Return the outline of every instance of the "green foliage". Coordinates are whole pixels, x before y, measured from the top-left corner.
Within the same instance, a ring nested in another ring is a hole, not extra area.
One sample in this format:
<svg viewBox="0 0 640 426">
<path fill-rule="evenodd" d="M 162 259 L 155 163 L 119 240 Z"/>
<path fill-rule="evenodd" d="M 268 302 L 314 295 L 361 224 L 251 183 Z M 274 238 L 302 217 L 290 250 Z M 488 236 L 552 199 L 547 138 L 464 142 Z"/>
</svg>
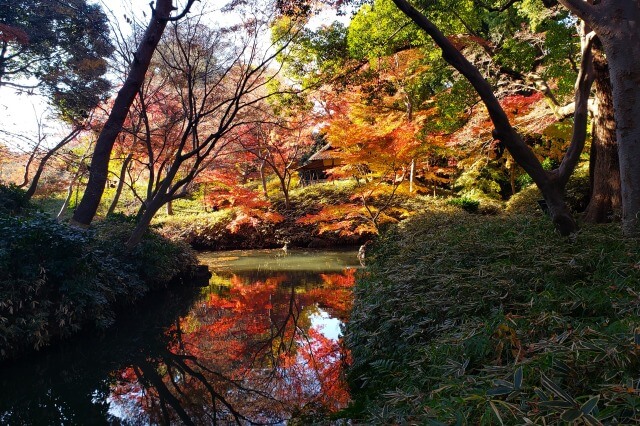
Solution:
<svg viewBox="0 0 640 426">
<path fill-rule="evenodd" d="M 557 236 L 547 220 L 530 215 L 482 217 L 453 210 L 445 210 L 412 218 L 381 237 L 367 256 L 367 270 L 358 279 L 354 309 L 344 337 L 354 359 L 349 374 L 355 404 L 350 416 L 368 424 L 566 424 L 572 420 L 589 424 L 634 424 L 640 421 L 638 373 L 640 369 L 640 298 L 640 270 L 636 264 L 640 252 L 636 240 L 621 240 L 616 224 L 585 228 L 571 240 Z"/>
<path fill-rule="evenodd" d="M 273 23 L 271 28 L 273 41 L 280 45 L 287 44 L 287 48 L 279 54 L 278 59 L 283 65 L 287 76 L 300 82 L 305 86 L 315 85 L 326 75 L 334 75 L 340 72 L 345 62 L 349 57 L 347 50 L 346 38 L 347 30 L 341 23 L 335 22 L 321 27 L 316 30 L 305 28 L 301 29 L 296 37 L 290 43 L 287 36 L 293 27 L 300 24 L 288 17 L 282 17 Z"/>
<path fill-rule="evenodd" d="M 0 57 L 0 81 L 15 80 L 34 77 L 42 83 L 41 87 L 65 119 L 73 120 L 85 117 L 88 112 L 100 102 L 110 88 L 110 84 L 103 76 L 106 71 L 106 59 L 114 50 L 108 36 L 108 19 L 98 4 L 89 4 L 84 0 L 71 0 L 64 2 L 14 0 L 3 2 L 0 11 L 0 36 L 5 44 Z"/>
<path fill-rule="evenodd" d="M 372 5 L 366 4 L 361 7 L 353 18 L 349 26 L 347 39 L 349 52 L 352 57 L 360 59 L 366 59 L 388 55 L 403 48 L 424 44 L 426 36 L 389 0 L 375 0 Z"/>
<path fill-rule="evenodd" d="M 538 200 L 542 200 L 542 195 L 536 185 L 532 184 L 529 184 L 516 194 L 509 199 L 506 204 L 505 210 L 509 213 L 524 215 L 539 215 L 543 213 L 538 206 Z"/>
<path fill-rule="evenodd" d="M 448 201 L 449 204 L 455 206 L 459 207 L 464 210 L 471 213 L 477 213 L 480 203 L 480 201 L 471 198 L 465 197 L 460 197 L 458 198 L 453 198 Z"/>
<path fill-rule="evenodd" d="M 13 184 L 7 185 L 0 184 L 0 215 L 16 214 L 30 206 L 29 200 L 26 195 L 26 191 Z"/>
<path fill-rule="evenodd" d="M 506 170 L 504 168 L 503 162 L 499 161 L 491 160 L 485 157 L 476 157 L 459 162 L 457 166 L 463 170 L 454 183 L 454 189 L 462 196 L 477 196 L 496 199 L 498 200 L 502 198 L 503 188 L 509 187 L 509 183 Z"/>
<path fill-rule="evenodd" d="M 536 60 L 537 54 L 535 47 L 523 40 L 510 39 L 504 42 L 503 48 L 496 56 L 496 60 L 510 69 L 517 69 L 521 68 L 526 69 L 532 69 Z"/>
<path fill-rule="evenodd" d="M 86 232 L 59 223 L 42 213 L 33 213 L 27 216 L 9 216 L 0 218 L 0 359 L 15 356 L 26 350 L 40 348 L 54 340 L 88 328 L 105 328 L 113 323 L 117 310 L 121 305 L 132 303 L 154 288 L 164 285 L 180 271 L 188 269 L 196 260 L 184 247 L 171 244 L 157 236 L 150 235 L 134 253 L 125 253 L 121 242 L 128 229 L 120 224 L 108 222 L 99 225 L 96 231 Z"/>
</svg>

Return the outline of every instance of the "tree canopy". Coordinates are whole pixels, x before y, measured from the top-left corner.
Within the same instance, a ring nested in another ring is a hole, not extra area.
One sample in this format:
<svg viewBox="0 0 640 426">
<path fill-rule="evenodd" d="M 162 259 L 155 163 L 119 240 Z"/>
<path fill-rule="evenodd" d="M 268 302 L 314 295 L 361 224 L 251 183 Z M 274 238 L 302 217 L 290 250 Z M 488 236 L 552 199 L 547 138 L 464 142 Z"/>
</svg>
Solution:
<svg viewBox="0 0 640 426">
<path fill-rule="evenodd" d="M 46 95 L 65 119 L 72 120 L 84 116 L 104 98 L 111 85 L 105 77 L 107 69 L 107 59 L 114 49 L 110 38 L 107 17 L 98 4 L 90 4 L 85 0 L 48 1 L 1 0 L 0 8 L 0 84 L 27 90 L 37 87 Z"/>
</svg>

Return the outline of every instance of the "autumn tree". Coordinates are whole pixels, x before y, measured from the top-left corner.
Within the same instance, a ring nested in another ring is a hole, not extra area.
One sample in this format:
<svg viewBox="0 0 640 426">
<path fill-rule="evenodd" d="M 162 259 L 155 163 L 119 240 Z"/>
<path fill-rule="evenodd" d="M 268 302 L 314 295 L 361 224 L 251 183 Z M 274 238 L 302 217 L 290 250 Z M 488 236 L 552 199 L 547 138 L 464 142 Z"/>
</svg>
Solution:
<svg viewBox="0 0 640 426">
<path fill-rule="evenodd" d="M 163 65 L 149 73 L 148 78 L 154 78 L 155 73 L 167 76 L 160 92 L 170 105 L 160 107 L 158 112 L 166 124 L 161 127 L 161 131 L 154 135 L 149 99 L 141 98 L 141 105 L 146 104 L 142 137 L 148 152 L 148 164 L 154 166 L 149 171 L 149 185 L 146 198 L 141 208 L 137 225 L 127 244 L 130 249 L 138 243 L 154 216 L 163 205 L 187 194 L 196 177 L 209 167 L 214 158 L 230 143 L 238 139 L 240 128 L 253 120 L 252 110 L 275 93 L 265 89 L 275 77 L 269 69 L 279 51 L 262 50 L 260 33 L 266 22 L 259 18 L 246 20 L 233 31 L 229 29 L 211 29 L 201 24 L 198 16 L 173 25 L 168 38 L 158 49 L 158 56 Z M 288 33 L 286 37 L 292 37 L 296 34 Z"/>
<path fill-rule="evenodd" d="M 628 44 L 637 45 L 638 31 L 633 25 L 620 25 L 620 22 L 634 22 L 640 12 L 637 6 L 622 1 L 589 3 L 579 0 L 559 2 L 587 23 L 601 39 L 611 68 L 617 71 L 611 74 L 613 102 L 615 112 L 618 141 L 621 144 L 619 154 L 620 159 L 623 215 L 623 233 L 630 235 L 637 234 L 637 213 L 640 207 L 640 199 L 635 188 L 638 184 L 638 167 L 631 164 L 637 150 L 637 129 L 632 118 L 638 113 L 628 100 L 639 88 L 628 76 L 638 71 L 634 60 L 637 56 L 629 52 L 624 46 Z M 538 166 L 528 160 L 526 152 L 519 152 L 520 143 L 513 144 L 510 139 L 508 126 L 498 116 L 499 110 L 495 109 L 492 118 L 496 127 L 496 135 L 510 150 L 518 152 L 513 156 L 527 171 L 538 185 L 551 208 L 551 214 L 560 230 L 565 233 L 576 227 L 561 206 L 562 201 L 553 193 L 562 188 L 569 169 L 572 161 L 567 161 L 558 170 L 550 173 L 550 178 L 540 171 Z M 433 7 L 425 13 L 419 11 L 409 2 L 402 0 L 394 1 L 399 9 L 428 34 L 443 50 L 443 58 L 469 79 L 485 102 L 492 104 L 490 93 L 491 87 L 485 84 L 476 71 L 468 67 L 469 63 L 444 36 L 432 19 L 427 18 L 428 14 L 435 16 Z M 586 101 L 576 102 L 574 141 L 581 145 L 583 114 L 579 110 Z M 580 89 L 576 91 L 576 98 L 588 96 L 586 90 Z M 565 158 L 575 157 L 575 149 L 571 148 Z M 622 131 L 619 126 L 622 121 L 628 130 Z M 555 2 L 544 2 L 546 6 L 552 6 Z M 584 95 L 578 94 L 582 90 Z M 489 107 L 490 114 L 493 108 Z"/>
<path fill-rule="evenodd" d="M 96 143 L 91 162 L 89 180 L 82 199 L 73 215 L 72 222 L 81 226 L 88 226 L 94 218 L 104 191 L 107 180 L 109 162 L 112 148 L 126 118 L 129 109 L 143 81 L 153 55 L 168 22 L 179 20 L 189 12 L 194 0 L 188 0 L 184 8 L 178 15 L 172 16 L 174 8 L 171 0 L 157 0 L 151 14 L 151 18 L 135 53 L 123 85 L 116 96 L 112 109 Z"/>
<path fill-rule="evenodd" d="M 574 131 L 571 145 L 559 168 L 550 172 L 545 171 L 540 162 L 513 127 L 495 95 L 493 89 L 477 68 L 470 62 L 426 15 L 405 0 L 393 0 L 397 7 L 431 37 L 442 50 L 444 59 L 468 79 L 484 103 L 495 127 L 494 136 L 504 144 L 514 158 L 529 174 L 540 189 L 548 205 L 550 214 L 558 230 L 564 235 L 575 231 L 576 225 L 564 201 L 563 192 L 571 173 L 576 165 L 586 137 L 587 108 L 592 79 L 590 40 L 587 36 L 583 45 L 583 54 L 578 81 L 576 85 L 575 98 Z"/>
<path fill-rule="evenodd" d="M 290 198 L 289 193 L 292 180 L 303 156 L 308 150 L 313 141 L 311 135 L 314 124 L 314 117 L 308 105 L 298 105 L 292 108 L 284 108 L 280 105 L 274 108 L 273 104 L 265 103 L 257 122 L 246 135 L 238 140 L 244 149 L 258 159 L 262 167 L 267 166 L 278 181 L 285 203 L 285 209 L 290 209 Z M 279 102 L 271 98 L 271 102 Z"/>
</svg>

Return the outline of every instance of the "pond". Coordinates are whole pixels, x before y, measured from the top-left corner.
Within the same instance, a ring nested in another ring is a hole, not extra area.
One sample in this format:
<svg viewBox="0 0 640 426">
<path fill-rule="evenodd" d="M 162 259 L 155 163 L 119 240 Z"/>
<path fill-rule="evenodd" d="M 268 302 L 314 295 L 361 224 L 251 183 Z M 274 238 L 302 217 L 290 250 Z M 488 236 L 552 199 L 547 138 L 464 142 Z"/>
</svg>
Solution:
<svg viewBox="0 0 640 426">
<path fill-rule="evenodd" d="M 2 367 L 0 378 L 0 424 L 285 424 L 293 418 L 304 424 L 307 420 L 323 418 L 346 406 L 350 397 L 341 372 L 348 355 L 340 343 L 340 327 L 348 318 L 351 307 L 351 291 L 358 262 L 355 251 L 256 250 L 202 253 L 200 259 L 214 272 L 207 288 L 183 289 L 149 299 L 102 335 L 90 335 Z"/>
</svg>

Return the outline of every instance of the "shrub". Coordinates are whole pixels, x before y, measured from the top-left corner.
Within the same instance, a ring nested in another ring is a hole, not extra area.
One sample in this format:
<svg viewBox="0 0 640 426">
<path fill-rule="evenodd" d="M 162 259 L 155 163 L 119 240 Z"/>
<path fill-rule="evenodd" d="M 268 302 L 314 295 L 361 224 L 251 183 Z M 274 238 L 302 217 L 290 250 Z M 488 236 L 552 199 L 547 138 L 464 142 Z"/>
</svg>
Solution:
<svg viewBox="0 0 640 426">
<path fill-rule="evenodd" d="M 368 256 L 367 270 L 358 279 L 353 314 L 346 328 L 345 340 L 352 353 L 353 363 L 348 372 L 355 402 L 350 416 L 366 424 L 528 424 L 565 424 L 573 419 L 587 423 L 634 424 L 640 422 L 639 348 L 640 340 L 640 268 L 636 267 L 640 251 L 636 241 L 620 239 L 620 228 L 614 225 L 587 227 L 570 240 L 556 235 L 547 219 L 518 215 L 495 217 L 481 217 L 460 212 L 453 214 L 430 213 L 408 220 L 382 236 Z"/>
<path fill-rule="evenodd" d="M 26 208 L 30 207 L 29 201 L 26 195 L 26 192 L 13 184 L 7 185 L 0 184 L 0 215 L 15 214 Z"/>
<path fill-rule="evenodd" d="M 147 236 L 135 253 L 124 253 L 120 239 L 127 231 L 123 226 L 107 223 L 100 225 L 97 231 L 86 232 L 59 223 L 42 213 L 33 213 L 26 216 L 12 216 L 0 217 L 0 359 L 14 356 L 32 348 L 37 349 L 56 339 L 90 328 L 105 328 L 113 323 L 118 309 L 139 299 L 151 289 L 164 285 L 182 269 L 188 268 L 196 262 L 190 251 L 153 235 Z"/>
<path fill-rule="evenodd" d="M 452 198 L 447 202 L 451 205 L 456 206 L 468 212 L 473 213 L 477 213 L 480 205 L 480 201 L 466 197 L 460 197 L 458 198 Z"/>
</svg>

